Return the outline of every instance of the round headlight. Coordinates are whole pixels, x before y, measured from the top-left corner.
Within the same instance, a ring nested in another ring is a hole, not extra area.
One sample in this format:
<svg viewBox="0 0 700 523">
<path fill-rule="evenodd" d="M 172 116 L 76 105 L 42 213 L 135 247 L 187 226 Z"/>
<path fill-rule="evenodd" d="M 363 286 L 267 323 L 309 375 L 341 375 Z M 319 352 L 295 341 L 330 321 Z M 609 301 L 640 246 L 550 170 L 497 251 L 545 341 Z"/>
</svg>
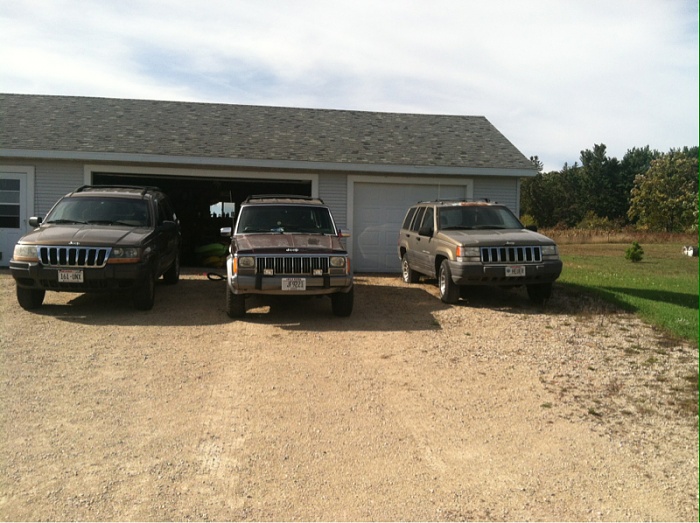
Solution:
<svg viewBox="0 0 700 523">
<path fill-rule="evenodd" d="M 346 261 L 345 257 L 337 256 L 331 256 L 329 262 L 331 267 L 337 267 L 335 268 L 344 267 L 346 262 Z"/>
<path fill-rule="evenodd" d="M 242 256 L 244 257 L 239 257 L 238 262 L 239 267 L 243 268 L 247 268 L 249 269 L 255 267 L 255 260 L 253 257 L 247 256 Z"/>
</svg>

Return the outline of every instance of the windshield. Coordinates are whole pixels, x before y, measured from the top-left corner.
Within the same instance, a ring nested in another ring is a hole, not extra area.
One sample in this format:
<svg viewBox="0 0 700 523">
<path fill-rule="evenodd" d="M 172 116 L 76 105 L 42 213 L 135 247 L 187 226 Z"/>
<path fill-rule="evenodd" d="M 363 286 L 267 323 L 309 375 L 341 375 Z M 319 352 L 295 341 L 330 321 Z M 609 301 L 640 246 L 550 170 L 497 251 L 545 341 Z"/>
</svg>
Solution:
<svg viewBox="0 0 700 523">
<path fill-rule="evenodd" d="M 64 224 L 68 223 L 85 224 L 121 225 L 141 227 L 147 227 L 150 222 L 147 202 L 143 200 L 111 199 L 84 198 L 65 198 L 58 202 L 46 218 L 45 223 Z"/>
<path fill-rule="evenodd" d="M 283 233 L 328 234 L 335 235 L 335 228 L 329 210 L 323 207 L 277 205 L 246 206 L 241 209 L 237 227 L 237 234 L 256 233 Z"/>
<path fill-rule="evenodd" d="M 521 223 L 510 210 L 504 207 L 486 206 L 473 206 L 458 206 L 442 208 L 439 209 L 439 226 L 441 230 L 449 230 L 498 229 L 522 229 L 523 225 Z"/>
</svg>

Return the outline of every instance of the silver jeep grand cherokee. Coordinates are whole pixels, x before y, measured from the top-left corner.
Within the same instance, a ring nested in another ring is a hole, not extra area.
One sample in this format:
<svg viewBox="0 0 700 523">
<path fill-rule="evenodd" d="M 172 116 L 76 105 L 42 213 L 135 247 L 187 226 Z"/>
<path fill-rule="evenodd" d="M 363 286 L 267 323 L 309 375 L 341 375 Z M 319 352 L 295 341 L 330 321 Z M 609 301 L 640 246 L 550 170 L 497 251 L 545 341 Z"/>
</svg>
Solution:
<svg viewBox="0 0 700 523">
<path fill-rule="evenodd" d="M 513 287 L 526 285 L 529 297 L 535 304 L 543 304 L 550 298 L 553 283 L 561 273 L 562 265 L 555 242 L 549 238 L 526 228 L 506 206 L 485 201 L 424 201 L 411 207 L 406 214 L 398 239 L 398 254 L 401 260 L 403 281 L 416 284 L 421 275 L 437 278 L 442 302 L 455 304 L 464 290 L 470 286 L 492 286 Z"/>
</svg>

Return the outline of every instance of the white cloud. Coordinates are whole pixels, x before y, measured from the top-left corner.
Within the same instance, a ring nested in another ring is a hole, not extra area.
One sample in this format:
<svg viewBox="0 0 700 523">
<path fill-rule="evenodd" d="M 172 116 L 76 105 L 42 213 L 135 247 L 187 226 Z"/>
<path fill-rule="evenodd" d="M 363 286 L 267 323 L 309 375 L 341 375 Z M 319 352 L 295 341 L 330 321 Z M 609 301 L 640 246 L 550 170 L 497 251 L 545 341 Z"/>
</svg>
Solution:
<svg viewBox="0 0 700 523">
<path fill-rule="evenodd" d="M 322 0 L 142 1 L 0 0 L 1 91 L 186 100 L 408 112 L 485 115 L 527 156 L 538 154 L 549 170 L 577 160 L 580 150 L 605 142 L 611 155 L 622 157 L 628 148 L 648 145 L 659 149 L 698 144 L 698 3 L 687 0 L 583 0 L 571 3 L 554 0 L 436 0 L 334 1 Z"/>
</svg>

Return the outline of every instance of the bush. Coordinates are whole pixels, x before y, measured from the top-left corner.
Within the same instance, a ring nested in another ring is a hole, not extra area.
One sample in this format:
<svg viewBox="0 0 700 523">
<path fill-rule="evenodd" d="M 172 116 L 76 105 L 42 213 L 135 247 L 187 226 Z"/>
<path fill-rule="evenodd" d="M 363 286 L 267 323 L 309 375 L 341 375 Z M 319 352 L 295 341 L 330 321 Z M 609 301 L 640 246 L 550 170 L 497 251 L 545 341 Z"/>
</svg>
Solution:
<svg viewBox="0 0 700 523">
<path fill-rule="evenodd" d="M 638 242 L 634 241 L 631 247 L 628 248 L 625 253 L 625 258 L 633 262 L 640 262 L 643 258 L 644 252 L 642 248 Z"/>
</svg>

